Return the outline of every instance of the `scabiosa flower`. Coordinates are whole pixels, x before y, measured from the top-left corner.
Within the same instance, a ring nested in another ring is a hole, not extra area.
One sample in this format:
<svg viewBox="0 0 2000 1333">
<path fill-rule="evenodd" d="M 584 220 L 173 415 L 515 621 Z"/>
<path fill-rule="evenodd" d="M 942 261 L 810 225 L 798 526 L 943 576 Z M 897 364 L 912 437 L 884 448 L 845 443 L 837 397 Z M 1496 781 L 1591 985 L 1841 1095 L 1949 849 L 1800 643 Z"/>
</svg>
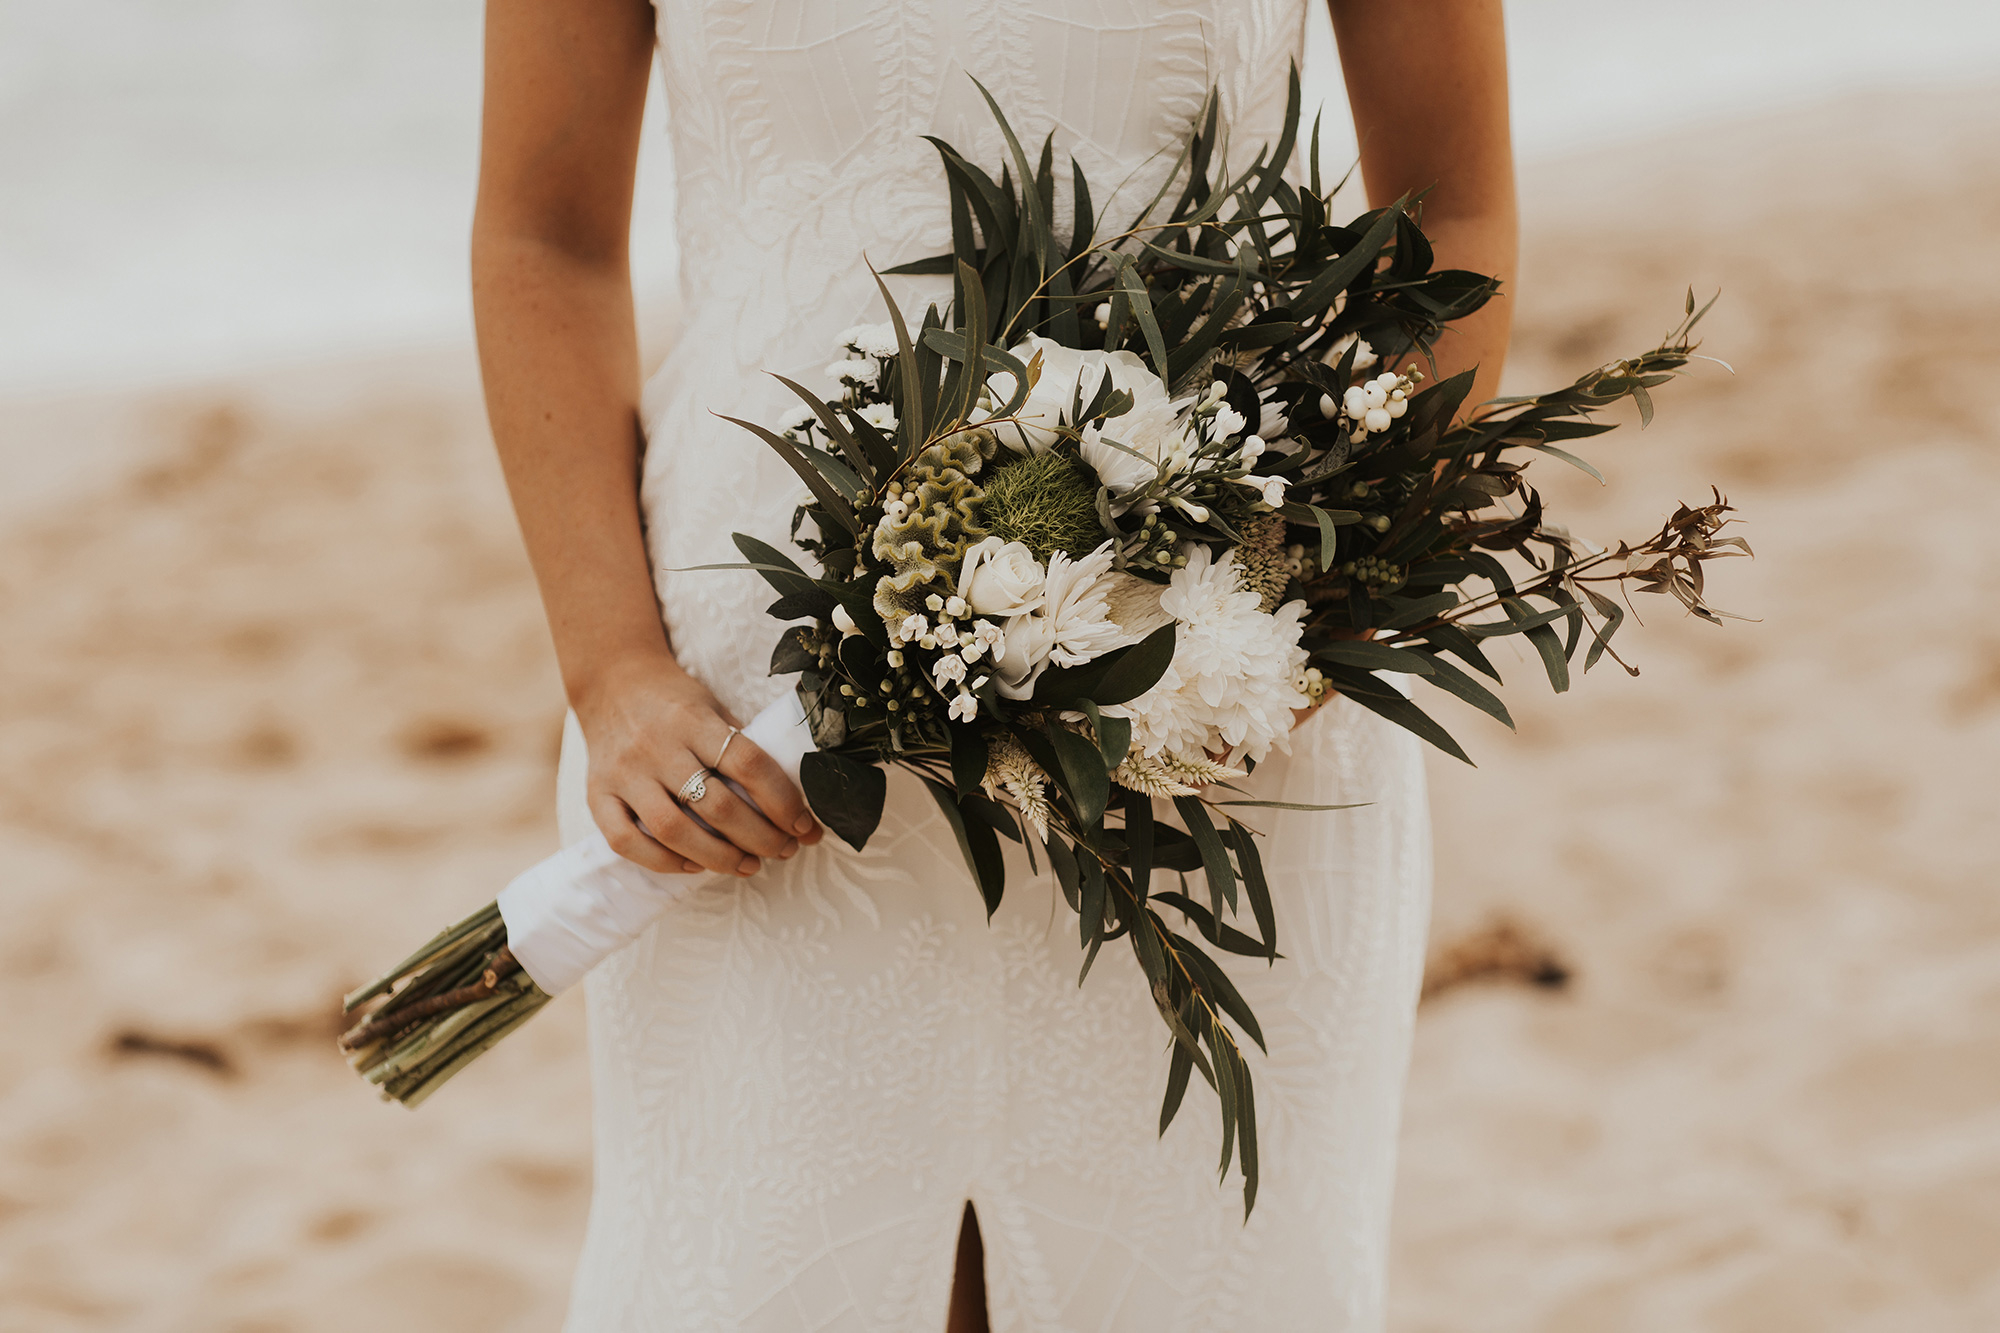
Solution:
<svg viewBox="0 0 2000 1333">
<path fill-rule="evenodd" d="M 1259 592 L 1242 586 L 1233 551 L 1215 560 L 1206 546 L 1196 546 L 1160 597 L 1160 609 L 1176 621 L 1176 649 L 1167 671 L 1152 689 L 1129 703 L 1104 709 L 1109 714 L 1128 717 L 1133 721 L 1132 750 L 1145 755 L 1199 755 L 1221 747 L 1258 761 L 1274 746 L 1287 749 L 1293 711 L 1311 702 L 1297 683 L 1308 655 L 1299 645 L 1305 603 L 1295 600 L 1268 614 L 1261 610 Z"/>
</svg>

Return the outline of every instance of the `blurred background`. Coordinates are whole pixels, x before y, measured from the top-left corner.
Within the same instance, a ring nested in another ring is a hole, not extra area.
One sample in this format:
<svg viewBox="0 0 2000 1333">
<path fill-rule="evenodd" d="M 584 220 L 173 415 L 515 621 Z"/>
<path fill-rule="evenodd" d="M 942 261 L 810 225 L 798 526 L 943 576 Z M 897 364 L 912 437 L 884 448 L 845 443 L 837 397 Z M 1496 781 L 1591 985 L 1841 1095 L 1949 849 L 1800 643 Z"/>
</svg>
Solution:
<svg viewBox="0 0 2000 1333">
<path fill-rule="evenodd" d="M 375 1103 L 332 1052 L 335 997 L 553 847 L 551 785 L 562 703 L 538 607 L 487 441 L 471 347 L 465 252 L 477 146 L 480 6 L 465 0 L 0 0 L 0 1006 L 0 1329 L 536 1331 L 556 1328 L 589 1194 L 588 1106 L 579 997 L 568 995 L 415 1116 Z M 1758 560 L 1717 567 L 1715 601 L 1757 621 L 1716 630 L 1659 607 L 1620 641 L 1637 679 L 1606 662 L 1560 701 L 1515 668 L 1517 733 L 1441 708 L 1482 767 L 1434 763 L 1438 868 L 1434 944 L 1406 1117 L 1393 1258 L 1395 1333 L 1987 1330 L 2000 1327 L 2000 618 L 2000 529 L 1989 516 L 2000 448 L 2000 10 L 1969 0 L 1883 5 L 1695 0 L 1668 8 L 1515 0 L 1508 18 L 1526 237 L 1509 389 L 1548 386 L 1651 343 L 1677 319 L 1684 290 L 1722 291 L 1704 349 L 1725 360 L 1658 394 L 1660 419 L 1591 450 L 1612 486 L 1553 471 L 1539 479 L 1586 536 L 1638 536 L 1715 483 L 1743 510 Z M 667 147 L 653 106 L 635 221 L 635 273 L 649 336 L 671 327 L 674 260 Z M 1343 123 L 1329 34 L 1316 16 L 1308 79 Z"/>
</svg>

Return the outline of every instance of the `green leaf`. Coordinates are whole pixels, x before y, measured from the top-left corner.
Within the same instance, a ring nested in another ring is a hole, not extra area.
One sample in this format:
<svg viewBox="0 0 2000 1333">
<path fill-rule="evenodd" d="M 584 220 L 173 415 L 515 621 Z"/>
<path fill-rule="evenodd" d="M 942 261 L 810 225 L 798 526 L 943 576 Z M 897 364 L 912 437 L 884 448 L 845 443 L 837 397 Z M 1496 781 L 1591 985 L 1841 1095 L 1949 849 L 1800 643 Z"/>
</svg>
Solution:
<svg viewBox="0 0 2000 1333">
<path fill-rule="evenodd" d="M 1245 890 L 1263 942 L 1263 951 L 1266 957 L 1273 960 L 1277 958 L 1275 919 L 1272 896 L 1253 832 L 1246 826 L 1231 819 L 1224 834 L 1233 844 Z"/>
<path fill-rule="evenodd" d="M 1508 710 L 1499 698 L 1467 673 L 1436 654 L 1430 654 L 1430 659 L 1434 670 L 1429 683 L 1480 709 L 1512 729 L 1515 725 Z"/>
<path fill-rule="evenodd" d="M 1577 456 L 1553 445 L 1545 443 L 1538 443 L 1527 446 L 1540 451 L 1549 454 L 1565 461 L 1589 475 L 1601 485 L 1606 484 L 1603 476 L 1594 466 Z"/>
<path fill-rule="evenodd" d="M 839 603 L 835 593 L 820 585 L 814 584 L 779 598 L 767 607 L 767 614 L 783 622 L 809 617 L 816 620 L 828 618 Z"/>
<path fill-rule="evenodd" d="M 1064 704 L 1086 698 L 1102 707 L 1125 703 L 1152 688 L 1171 662 L 1173 626 L 1163 626 L 1138 644 L 1117 649 L 1081 666 L 1070 668 L 1052 667 L 1044 672 L 1034 691 L 1035 703 Z"/>
<path fill-rule="evenodd" d="M 886 276 L 933 276 L 948 275 L 954 272 L 955 255 L 947 253 L 923 258 L 887 268 L 881 271 Z"/>
<path fill-rule="evenodd" d="M 1131 719 L 1120 717 L 1105 717 L 1094 700 L 1079 700 L 1081 710 L 1088 716 L 1096 733 L 1107 774 L 1116 770 L 1129 751 L 1132 727 Z"/>
<path fill-rule="evenodd" d="M 1566 692 L 1570 683 L 1567 658 L 1562 641 L 1544 618 L 1531 611 L 1529 604 L 1519 598 L 1508 598 L 1503 600 L 1503 608 L 1511 619 L 1523 627 L 1523 631 L 1540 655 L 1554 693 Z M 1570 614 L 1570 607 L 1558 607 L 1554 619 Z"/>
<path fill-rule="evenodd" d="M 749 430 L 773 448 L 803 480 L 824 509 L 853 535 L 859 538 L 861 534 L 860 524 L 851 505 L 793 444 L 761 426 L 748 421 L 716 414 L 725 420 Z"/>
<path fill-rule="evenodd" d="M 1099 747 L 1089 739 L 1058 724 L 1051 724 L 1047 732 L 1061 766 L 1062 785 L 1076 809 L 1079 820 L 1087 827 L 1101 821 L 1109 796 L 1109 783 Z"/>
<path fill-rule="evenodd" d="M 1342 692 L 1357 703 L 1402 726 L 1446 753 L 1470 765 L 1473 761 L 1446 731 L 1411 701 L 1391 689 L 1383 694 L 1368 693 L 1356 688 L 1343 688 Z"/>
<path fill-rule="evenodd" d="M 1335 296 L 1349 286 L 1375 261 L 1393 233 L 1403 210 L 1403 199 L 1380 211 L 1374 223 L 1347 252 L 1319 272 L 1293 300 L 1292 304 L 1304 313 L 1310 314 L 1332 303 Z"/>
<path fill-rule="evenodd" d="M 1264 943 L 1217 919 L 1210 909 L 1177 892 L 1167 891 L 1153 895 L 1151 901 L 1172 906 L 1190 919 L 1204 938 L 1217 947 L 1239 956 L 1269 958 L 1276 956 Z"/>
<path fill-rule="evenodd" d="M 1078 858 L 1081 885 L 1080 892 L 1079 925 L 1081 946 L 1090 948 L 1097 944 L 1103 935 L 1107 888 L 1103 866 L 1087 847 Z"/>
<path fill-rule="evenodd" d="M 841 585 L 837 595 L 862 636 L 879 649 L 886 651 L 888 644 L 887 630 L 873 606 L 874 584 L 866 579 L 858 579 Z"/>
<path fill-rule="evenodd" d="M 1121 254 L 1115 255 L 1117 284 L 1128 293 L 1132 314 L 1137 318 L 1149 352 L 1153 359 L 1155 373 L 1164 379 L 1171 373 L 1166 342 L 1154 312 L 1151 299 L 1144 282 L 1129 256 Z"/>
<path fill-rule="evenodd" d="M 1081 874 L 1073 847 L 1059 834 L 1052 833 L 1044 844 L 1066 901 L 1074 910 L 1081 911 Z"/>
<path fill-rule="evenodd" d="M 827 434 L 846 454 L 857 474 L 857 484 L 864 479 L 870 487 L 878 483 L 880 474 L 893 470 L 895 461 L 892 455 L 879 460 L 871 457 L 854 435 L 841 420 L 834 406 L 796 382 L 782 375 L 773 374 L 775 378 L 803 401 L 819 420 Z"/>
<path fill-rule="evenodd" d="M 1184 1097 L 1190 1078 L 1194 1058 L 1185 1045 L 1176 1040 L 1171 1055 L 1169 1077 L 1159 1120 L 1159 1133 L 1162 1138 L 1175 1117 Z"/>
<path fill-rule="evenodd" d="M 1151 797 L 1144 793 L 1127 789 L 1124 795 L 1125 827 L 1129 872 L 1135 893 L 1142 900 L 1149 896 L 1151 872 L 1153 866 L 1155 825 Z"/>
<path fill-rule="evenodd" d="M 924 417 L 921 375 L 906 322 L 882 278 L 871 268 L 877 287 L 887 308 L 898 345 L 897 361 L 901 385 L 898 424 L 899 456 L 905 458 L 914 457 L 927 437 L 929 423 Z"/>
<path fill-rule="evenodd" d="M 1585 586 L 1583 591 L 1595 609 L 1605 618 L 1607 623 L 1602 630 L 1593 629 L 1593 643 L 1586 657 L 1585 670 L 1590 670 L 1607 648 L 1609 641 L 1621 625 L 1626 613 L 1623 605 Z"/>
<path fill-rule="evenodd" d="M 1370 640 L 1356 639 L 1335 642 L 1323 645 L 1314 652 L 1314 658 L 1374 671 L 1378 670 L 1427 676 L 1433 674 L 1433 659 L 1409 650 L 1396 648 Z"/>
<path fill-rule="evenodd" d="M 1335 565 L 1337 536 L 1335 531 L 1337 527 L 1359 522 L 1362 516 L 1358 511 L 1330 510 L 1317 505 L 1293 501 L 1282 506 L 1280 512 L 1293 521 L 1316 523 L 1320 536 L 1319 564 L 1322 570 L 1329 569 Z"/>
<path fill-rule="evenodd" d="M 953 781 L 959 796 L 964 797 L 982 790 L 982 782 L 988 766 L 988 745 L 982 734 L 971 725 L 955 724 L 948 727 Z"/>
<path fill-rule="evenodd" d="M 1232 911 L 1237 903 L 1235 875 L 1225 847 L 1210 821 L 1205 807 L 1200 798 L 1193 796 L 1175 796 L 1173 801 L 1200 853 L 1215 912 L 1220 916 L 1225 902 Z"/>
<path fill-rule="evenodd" d="M 925 786 L 952 828 L 966 863 L 984 900 L 989 918 L 995 913 L 1002 899 L 1005 876 L 1004 864 L 995 832 L 983 821 L 968 820 L 948 786 L 925 776 Z"/>
<path fill-rule="evenodd" d="M 1254 1206 L 1258 1192 L 1259 1174 L 1259 1158 L 1257 1140 L 1257 1118 L 1253 1081 L 1245 1065 L 1240 1082 L 1242 1104 L 1238 1114 L 1240 1129 L 1238 1156 L 1244 1180 L 1243 1195 L 1246 1222 Z"/>
<path fill-rule="evenodd" d="M 809 751 L 801 760 L 801 788 L 815 815 L 853 848 L 861 851 L 880 822 L 886 794 L 886 776 L 882 768 L 825 751 Z"/>
<path fill-rule="evenodd" d="M 1384 630 L 1401 629 L 1435 617 L 1457 606 L 1460 602 L 1456 593 L 1445 591 L 1420 598 L 1413 599 L 1381 623 L 1380 628 Z"/>
<path fill-rule="evenodd" d="M 1175 632 L 1173 624 L 1155 630 L 1139 643 L 1124 651 L 1108 669 L 1088 695 L 1098 706 L 1111 706 L 1126 703 L 1150 690 L 1161 678 L 1172 661 L 1175 645 Z"/>
<path fill-rule="evenodd" d="M 1197 948 L 1188 947 L 1175 951 L 1219 1006 L 1262 1050 L 1266 1047 L 1258 1021 L 1234 983 L 1214 960 Z"/>
<path fill-rule="evenodd" d="M 795 562 L 774 547 L 748 535 L 737 533 L 732 535 L 733 543 L 773 589 L 781 594 L 788 594 L 818 585 Z"/>
<path fill-rule="evenodd" d="M 803 637 L 807 631 L 802 627 L 794 627 L 782 633 L 771 655 L 769 674 L 775 676 L 791 674 L 808 670 L 817 664 L 817 655 L 805 646 Z"/>
</svg>

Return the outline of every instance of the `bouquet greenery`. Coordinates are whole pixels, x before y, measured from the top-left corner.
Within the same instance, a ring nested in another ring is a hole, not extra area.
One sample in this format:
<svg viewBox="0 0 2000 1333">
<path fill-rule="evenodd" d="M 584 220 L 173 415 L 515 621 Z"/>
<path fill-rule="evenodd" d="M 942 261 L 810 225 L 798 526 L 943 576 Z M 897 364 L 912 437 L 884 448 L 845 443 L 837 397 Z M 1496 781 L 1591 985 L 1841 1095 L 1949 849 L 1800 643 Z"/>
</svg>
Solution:
<svg viewBox="0 0 2000 1333">
<path fill-rule="evenodd" d="M 1240 1036 L 1263 1045 L 1257 1018 L 1210 950 L 1275 961 L 1279 934 L 1254 830 L 1235 812 L 1263 805 L 1232 785 L 1285 738 L 1300 711 L 1337 692 L 1464 760 L 1459 744 L 1392 678 L 1426 682 L 1511 725 L 1484 642 L 1525 635 L 1557 691 L 1605 654 L 1626 613 L 1610 584 L 1669 594 L 1704 619 L 1703 563 L 1749 547 L 1725 535 L 1727 502 L 1682 508 L 1646 542 L 1592 550 L 1549 523 L 1523 469 L 1540 454 L 1595 472 L 1563 445 L 1612 429 L 1592 414 L 1628 396 L 1649 422 L 1652 391 L 1690 362 L 1696 309 L 1653 351 L 1595 370 L 1566 388 L 1463 413 L 1471 372 L 1431 383 L 1429 350 L 1442 331 L 1492 297 L 1493 278 L 1436 267 L 1410 199 L 1339 225 L 1329 220 L 1314 126 L 1303 187 L 1284 179 L 1298 143 L 1300 92 L 1294 73 L 1282 134 L 1236 174 L 1222 160 L 1223 129 L 1213 96 L 1158 195 L 1107 234 L 1083 172 L 1071 161 L 1069 218 L 1057 220 L 1053 135 L 1032 159 L 989 94 L 1011 158 L 995 178 L 940 139 L 953 250 L 887 271 L 951 277 L 951 301 L 911 326 L 880 282 L 890 321 L 842 333 L 831 398 L 786 379 L 803 408 L 777 428 L 737 421 L 787 460 L 810 493 L 791 526 L 810 571 L 754 533 L 734 537 L 747 565 L 778 592 L 769 612 L 784 623 L 771 671 L 793 675 L 815 746 L 799 769 L 806 799 L 829 828 L 860 849 L 881 819 L 889 764 L 918 775 L 953 831 L 990 914 L 1005 890 L 1002 838 L 1046 858 L 1077 919 L 1086 972 L 1107 942 L 1132 948 L 1172 1042 L 1162 1133 L 1197 1071 L 1221 1101 L 1221 1170 L 1240 1164 L 1247 1211 L 1258 1188 L 1256 1109 Z M 458 935 L 356 997 L 439 994 L 486 969 L 485 1017 L 460 1041 L 424 1046 L 455 1011 L 425 1014 L 364 1050 L 419 1049 L 435 1071 L 506 1026 L 525 1002 L 506 991 L 505 930 Z"/>
</svg>

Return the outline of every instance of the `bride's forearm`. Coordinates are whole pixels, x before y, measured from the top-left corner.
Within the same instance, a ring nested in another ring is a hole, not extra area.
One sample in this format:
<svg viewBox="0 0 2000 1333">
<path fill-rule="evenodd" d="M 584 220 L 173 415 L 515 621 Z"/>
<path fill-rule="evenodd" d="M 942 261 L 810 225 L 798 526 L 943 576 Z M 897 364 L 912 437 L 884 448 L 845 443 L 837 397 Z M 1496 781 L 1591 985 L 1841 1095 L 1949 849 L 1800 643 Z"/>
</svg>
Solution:
<svg viewBox="0 0 2000 1333">
<path fill-rule="evenodd" d="M 655 597 L 640 521 L 638 478 L 642 443 L 638 410 L 639 378 L 629 282 L 622 260 L 591 261 L 533 239 L 475 227 L 473 288 L 483 377 L 493 434 L 540 591 L 569 700 L 583 710 L 607 680 L 633 665 L 675 669 Z"/>
<path fill-rule="evenodd" d="M 1371 206 L 1380 207 L 1406 195 L 1422 195 L 1422 223 L 1441 267 L 1462 268 L 1501 279 L 1501 294 L 1478 313 L 1455 323 L 1435 348 L 1441 372 L 1448 375 L 1477 365 L 1479 371 L 1469 404 L 1494 396 L 1509 339 L 1518 232 L 1501 0 L 1329 0 L 1360 151 L 1361 170 Z"/>
</svg>

